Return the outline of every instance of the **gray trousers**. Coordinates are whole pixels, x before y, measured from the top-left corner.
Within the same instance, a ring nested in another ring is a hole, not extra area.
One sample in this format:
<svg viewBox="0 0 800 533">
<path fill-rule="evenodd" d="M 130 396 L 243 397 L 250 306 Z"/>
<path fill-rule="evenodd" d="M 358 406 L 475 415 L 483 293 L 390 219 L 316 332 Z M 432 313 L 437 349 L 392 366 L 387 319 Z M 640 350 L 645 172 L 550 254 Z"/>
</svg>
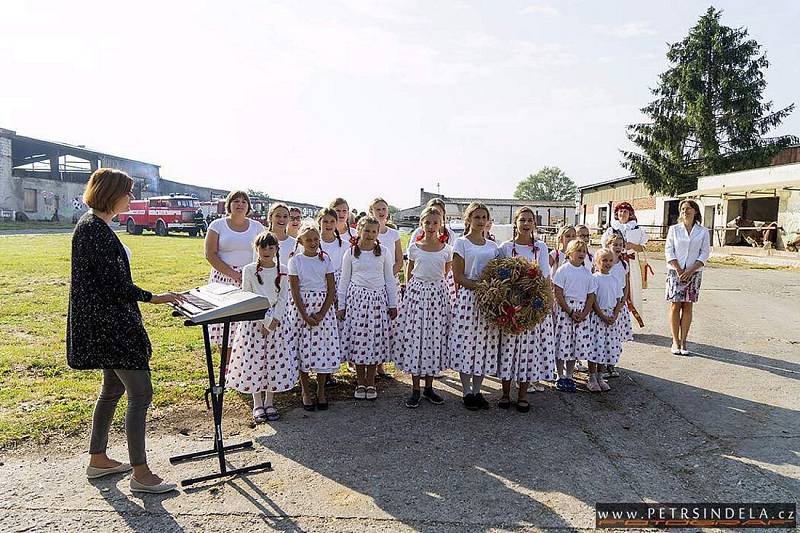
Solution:
<svg viewBox="0 0 800 533">
<path fill-rule="evenodd" d="M 94 411 L 89 454 L 105 453 L 107 448 L 109 431 L 117 404 L 122 395 L 127 392 L 128 402 L 125 420 L 125 428 L 128 446 L 129 459 L 132 466 L 146 465 L 145 436 L 146 413 L 152 399 L 152 384 L 149 370 L 132 370 L 104 369 L 102 387 Z"/>
</svg>

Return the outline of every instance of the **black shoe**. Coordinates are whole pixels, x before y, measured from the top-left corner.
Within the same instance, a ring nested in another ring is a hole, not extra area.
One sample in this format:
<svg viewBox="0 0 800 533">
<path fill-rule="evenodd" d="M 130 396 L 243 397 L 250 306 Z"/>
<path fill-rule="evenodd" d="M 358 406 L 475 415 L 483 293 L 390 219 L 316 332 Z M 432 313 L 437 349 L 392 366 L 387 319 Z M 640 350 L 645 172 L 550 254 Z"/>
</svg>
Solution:
<svg viewBox="0 0 800 533">
<path fill-rule="evenodd" d="M 303 403 L 303 409 L 307 411 L 314 411 L 316 410 L 316 406 L 314 403 L 308 404 Z"/>
<path fill-rule="evenodd" d="M 405 406 L 409 408 L 417 408 L 420 403 L 420 391 L 414 390 L 411 395 L 405 402 Z"/>
<path fill-rule="evenodd" d="M 498 407 L 502 409 L 509 409 L 511 405 L 511 402 L 509 397 L 502 397 L 498 402 Z"/>
<path fill-rule="evenodd" d="M 440 405 L 444 403 L 444 399 L 439 395 L 431 388 L 426 387 L 422 393 L 423 397 L 430 402 L 435 405 Z"/>
<path fill-rule="evenodd" d="M 328 410 L 329 405 L 327 401 L 325 402 L 317 402 L 316 406 L 317 410 L 324 411 L 324 410 Z"/>
<path fill-rule="evenodd" d="M 463 402 L 465 407 L 469 410 L 474 411 L 478 411 L 479 407 L 476 403 L 474 394 L 469 393 L 463 397 Z"/>
<path fill-rule="evenodd" d="M 474 395 L 474 401 L 478 409 L 487 409 L 491 408 L 489 403 L 481 393 L 478 393 Z"/>
<path fill-rule="evenodd" d="M 324 386 L 327 387 L 332 387 L 336 386 L 340 384 L 338 380 L 334 379 L 332 375 L 328 377 Z"/>
</svg>

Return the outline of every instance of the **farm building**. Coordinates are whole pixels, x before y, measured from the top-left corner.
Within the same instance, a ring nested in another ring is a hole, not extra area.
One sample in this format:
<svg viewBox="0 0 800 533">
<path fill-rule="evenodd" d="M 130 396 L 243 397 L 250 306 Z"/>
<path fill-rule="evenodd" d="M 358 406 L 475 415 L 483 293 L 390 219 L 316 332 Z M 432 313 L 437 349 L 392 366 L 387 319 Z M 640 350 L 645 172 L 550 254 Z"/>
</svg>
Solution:
<svg viewBox="0 0 800 533">
<path fill-rule="evenodd" d="M 575 205 L 573 201 L 554 201 L 532 200 L 485 198 L 464 198 L 450 197 L 439 194 L 428 192 L 420 188 L 420 204 L 414 207 L 399 210 L 393 217 L 396 223 L 401 226 L 414 227 L 419 224 L 419 216 L 429 200 L 436 197 L 442 198 L 445 203 L 449 220 L 461 220 L 466 207 L 473 202 L 484 203 L 489 209 L 495 224 L 509 224 L 517 208 L 524 206 L 530 206 L 536 213 L 538 226 L 557 226 L 574 221 L 575 213 Z"/>
</svg>

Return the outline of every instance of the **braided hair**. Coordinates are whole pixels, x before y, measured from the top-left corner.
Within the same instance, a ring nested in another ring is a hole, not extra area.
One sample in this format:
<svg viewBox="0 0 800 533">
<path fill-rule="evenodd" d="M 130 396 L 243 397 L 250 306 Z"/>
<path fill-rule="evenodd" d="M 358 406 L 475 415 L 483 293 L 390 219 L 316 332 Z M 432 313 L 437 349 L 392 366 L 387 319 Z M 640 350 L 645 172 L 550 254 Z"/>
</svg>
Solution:
<svg viewBox="0 0 800 533">
<path fill-rule="evenodd" d="M 534 224 L 530 236 L 532 249 L 535 251 L 537 246 L 535 235 L 536 227 L 536 215 L 532 208 L 528 206 L 521 206 L 515 213 L 512 222 L 512 257 L 516 257 L 518 255 L 516 249 L 516 240 L 518 233 L 518 220 L 522 215 L 524 213 L 530 213 L 534 220 Z"/>
<path fill-rule="evenodd" d="M 352 250 L 353 256 L 357 258 L 360 257 L 361 251 L 359 244 L 361 231 L 369 224 L 374 224 L 379 226 L 379 221 L 370 215 L 360 218 L 357 228 L 357 234 L 356 239 L 352 246 Z M 373 250 L 373 254 L 376 256 L 381 256 L 380 241 L 376 239 L 376 244 Z"/>
<path fill-rule="evenodd" d="M 274 280 L 275 287 L 279 293 L 280 291 L 280 278 L 285 274 L 281 272 L 280 255 L 280 247 L 279 242 L 275 234 L 269 231 L 263 231 L 254 239 L 254 247 L 257 251 L 261 248 L 265 248 L 268 246 L 274 246 L 277 248 L 275 261 L 276 263 L 277 274 Z M 262 267 L 260 253 L 257 261 L 256 276 L 257 280 L 260 285 L 263 285 L 263 280 L 260 274 L 260 271 Z"/>
<path fill-rule="evenodd" d="M 336 222 L 334 226 L 334 234 L 338 242 L 339 247 L 341 247 L 343 243 L 342 239 L 337 227 L 338 223 L 338 216 L 335 210 L 329 207 L 330 208 L 322 208 L 318 213 L 316 219 L 321 228 L 322 219 L 326 216 L 333 217 Z"/>
</svg>

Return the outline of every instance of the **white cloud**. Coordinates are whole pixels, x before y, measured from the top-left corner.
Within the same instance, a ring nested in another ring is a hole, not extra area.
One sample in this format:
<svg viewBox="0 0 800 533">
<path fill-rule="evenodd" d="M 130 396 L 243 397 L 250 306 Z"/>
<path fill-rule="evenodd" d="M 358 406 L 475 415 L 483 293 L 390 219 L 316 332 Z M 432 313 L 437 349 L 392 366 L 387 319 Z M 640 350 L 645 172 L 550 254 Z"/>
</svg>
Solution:
<svg viewBox="0 0 800 533">
<path fill-rule="evenodd" d="M 520 11 L 523 14 L 534 14 L 549 15 L 556 16 L 561 14 L 558 9 L 551 5 L 546 3 L 538 3 L 527 6 Z"/>
<path fill-rule="evenodd" d="M 655 35 L 658 33 L 652 26 L 651 21 L 631 21 L 618 25 L 592 25 L 593 30 L 601 34 L 608 36 L 624 39 Z"/>
</svg>

